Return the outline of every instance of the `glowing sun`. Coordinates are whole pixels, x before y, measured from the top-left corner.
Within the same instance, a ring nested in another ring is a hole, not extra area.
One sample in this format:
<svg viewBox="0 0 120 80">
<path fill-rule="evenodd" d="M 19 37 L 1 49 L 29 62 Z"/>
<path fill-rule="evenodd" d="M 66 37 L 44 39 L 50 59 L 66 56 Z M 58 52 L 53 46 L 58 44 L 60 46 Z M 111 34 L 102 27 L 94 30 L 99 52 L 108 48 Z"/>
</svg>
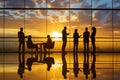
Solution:
<svg viewBox="0 0 120 80">
<path fill-rule="evenodd" d="M 59 41 L 62 36 L 62 34 L 56 31 L 54 31 L 53 33 L 52 31 L 52 35 L 51 33 L 52 37 L 54 37 L 55 40 Z"/>
</svg>

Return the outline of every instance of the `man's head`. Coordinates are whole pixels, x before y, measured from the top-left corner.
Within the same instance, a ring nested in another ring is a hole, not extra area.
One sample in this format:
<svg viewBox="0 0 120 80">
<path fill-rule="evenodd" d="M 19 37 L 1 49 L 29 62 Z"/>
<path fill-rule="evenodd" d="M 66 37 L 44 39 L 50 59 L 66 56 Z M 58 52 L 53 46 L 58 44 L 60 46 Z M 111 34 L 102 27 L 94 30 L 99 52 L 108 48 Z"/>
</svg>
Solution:
<svg viewBox="0 0 120 80">
<path fill-rule="evenodd" d="M 23 31 L 23 28 L 21 26 L 20 31 Z"/>
<path fill-rule="evenodd" d="M 85 30 L 88 31 L 88 28 L 86 26 Z"/>
<path fill-rule="evenodd" d="M 75 29 L 75 33 L 76 32 L 79 30 Z"/>
<path fill-rule="evenodd" d="M 96 31 L 96 28 L 94 27 L 91 28 L 93 29 L 91 30 Z"/>
<path fill-rule="evenodd" d="M 65 30 L 68 28 L 65 26 L 64 29 Z"/>
</svg>

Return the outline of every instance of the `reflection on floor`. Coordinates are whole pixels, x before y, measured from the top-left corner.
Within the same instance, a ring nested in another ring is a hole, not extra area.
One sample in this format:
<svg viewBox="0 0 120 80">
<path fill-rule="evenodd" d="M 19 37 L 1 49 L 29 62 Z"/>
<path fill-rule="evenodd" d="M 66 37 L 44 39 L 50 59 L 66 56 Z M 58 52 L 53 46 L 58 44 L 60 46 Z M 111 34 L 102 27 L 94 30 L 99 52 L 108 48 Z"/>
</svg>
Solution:
<svg viewBox="0 0 120 80">
<path fill-rule="evenodd" d="M 86 54 L 82 53 L 68 53 L 66 52 L 65 54 L 59 53 L 52 53 L 49 55 L 44 56 L 44 54 L 40 54 L 37 56 L 33 54 L 33 56 L 30 55 L 32 54 L 26 53 L 23 55 L 19 53 L 8 53 L 0 54 L 0 80 L 21 80 L 19 79 L 26 80 L 65 80 L 63 79 L 70 80 L 119 80 L 120 78 L 120 57 L 119 59 L 120 55 L 119 53 L 94 53 L 96 54 L 90 53 Z"/>
</svg>

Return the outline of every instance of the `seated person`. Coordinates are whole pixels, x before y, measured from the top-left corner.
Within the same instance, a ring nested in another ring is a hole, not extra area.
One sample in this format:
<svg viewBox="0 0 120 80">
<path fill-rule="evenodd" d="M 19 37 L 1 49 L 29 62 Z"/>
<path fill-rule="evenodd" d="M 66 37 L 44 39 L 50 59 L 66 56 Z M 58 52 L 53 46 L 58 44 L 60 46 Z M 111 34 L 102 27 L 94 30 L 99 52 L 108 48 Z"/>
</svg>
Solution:
<svg viewBox="0 0 120 80">
<path fill-rule="evenodd" d="M 32 39 L 31 41 L 32 36 L 30 35 L 29 34 L 27 41 L 27 48 L 31 48 L 31 49 L 35 48 L 36 50 L 37 53 L 38 51 L 38 45 L 37 44 L 33 44 Z"/>
<path fill-rule="evenodd" d="M 52 41 L 50 35 L 47 35 L 47 41 L 48 42 L 44 43 L 44 47 L 46 48 L 50 48 L 50 47 L 52 43 Z"/>
<path fill-rule="evenodd" d="M 47 42 L 45 43 L 43 43 L 44 49 L 44 54 L 45 52 L 46 54 L 46 48 L 50 49 L 53 47 L 52 43 L 53 43 L 51 39 L 50 35 L 47 35 Z M 45 54 L 45 56 L 44 57 L 47 55 Z"/>
</svg>

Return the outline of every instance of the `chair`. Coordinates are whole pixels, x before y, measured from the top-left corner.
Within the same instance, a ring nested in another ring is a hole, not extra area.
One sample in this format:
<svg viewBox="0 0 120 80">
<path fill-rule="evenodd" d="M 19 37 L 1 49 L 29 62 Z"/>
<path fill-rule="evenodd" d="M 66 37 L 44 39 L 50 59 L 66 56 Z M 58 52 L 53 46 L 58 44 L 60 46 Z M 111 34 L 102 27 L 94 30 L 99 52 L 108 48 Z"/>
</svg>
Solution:
<svg viewBox="0 0 120 80">
<path fill-rule="evenodd" d="M 31 46 L 27 40 L 27 48 L 30 49 L 31 49 L 32 55 L 33 57 L 33 50 L 37 48 L 35 47 L 32 46 L 32 44 Z M 36 52 L 35 51 L 35 53 L 36 53 Z"/>
<path fill-rule="evenodd" d="M 54 40 L 50 45 L 46 47 L 48 49 L 48 53 L 50 56 L 50 49 L 53 49 L 55 44 Z"/>
</svg>

